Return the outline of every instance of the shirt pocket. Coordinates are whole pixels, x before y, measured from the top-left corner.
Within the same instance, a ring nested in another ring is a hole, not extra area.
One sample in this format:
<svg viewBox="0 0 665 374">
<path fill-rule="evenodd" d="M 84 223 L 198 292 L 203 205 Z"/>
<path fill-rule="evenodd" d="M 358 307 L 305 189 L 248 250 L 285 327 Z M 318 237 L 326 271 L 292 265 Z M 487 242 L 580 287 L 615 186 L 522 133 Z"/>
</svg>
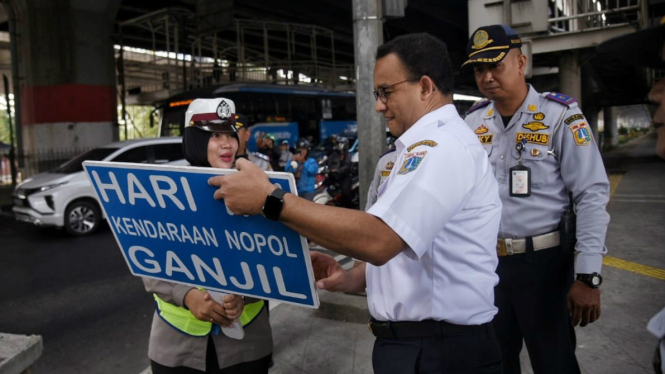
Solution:
<svg viewBox="0 0 665 374">
<path fill-rule="evenodd" d="M 531 184 L 532 188 L 538 188 L 542 186 L 545 180 L 545 170 L 546 168 L 545 161 L 548 155 L 548 147 L 544 145 L 539 145 L 527 143 L 524 150 L 522 152 L 523 165 L 530 168 L 531 172 Z M 517 150 L 514 148 L 512 152 L 514 163 L 511 167 L 518 164 L 519 154 Z"/>
</svg>

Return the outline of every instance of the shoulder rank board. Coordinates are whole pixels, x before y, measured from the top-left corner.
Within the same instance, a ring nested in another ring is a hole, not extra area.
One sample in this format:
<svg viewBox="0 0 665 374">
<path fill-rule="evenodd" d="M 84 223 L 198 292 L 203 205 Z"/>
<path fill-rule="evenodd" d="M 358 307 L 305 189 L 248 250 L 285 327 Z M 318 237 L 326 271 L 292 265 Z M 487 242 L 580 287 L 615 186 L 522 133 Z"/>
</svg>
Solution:
<svg viewBox="0 0 665 374">
<path fill-rule="evenodd" d="M 490 104 L 492 102 L 489 100 L 483 100 L 473 105 L 466 113 L 467 115 L 473 112 Z"/>
<path fill-rule="evenodd" d="M 554 92 L 552 92 L 544 96 L 548 99 L 554 101 L 567 106 L 569 107 L 578 102 L 574 98 L 566 95 Z"/>
</svg>

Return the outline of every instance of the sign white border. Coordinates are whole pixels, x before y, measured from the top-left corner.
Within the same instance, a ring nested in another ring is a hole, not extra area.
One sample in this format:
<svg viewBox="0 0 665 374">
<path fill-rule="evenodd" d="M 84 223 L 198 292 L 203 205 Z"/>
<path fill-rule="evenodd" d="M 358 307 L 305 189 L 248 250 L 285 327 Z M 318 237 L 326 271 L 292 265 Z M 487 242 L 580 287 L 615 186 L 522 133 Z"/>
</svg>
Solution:
<svg viewBox="0 0 665 374">
<path fill-rule="evenodd" d="M 204 167 L 163 165 L 100 161 L 84 161 L 83 166 L 92 186 L 95 187 L 95 183 L 91 178 L 87 168 L 88 165 L 96 167 L 107 168 L 118 168 L 134 170 L 177 171 L 187 173 L 229 175 L 238 171 L 234 169 L 221 169 Z M 235 291 L 232 293 L 265 300 L 273 300 L 282 303 L 286 303 L 307 308 L 318 309 L 320 302 L 313 272 L 307 239 L 300 234 L 302 253 L 306 265 L 312 298 L 313 305 L 310 305 L 279 299 L 268 298 L 262 295 L 257 295 Z M 194 287 L 200 287 L 199 285 L 183 282 L 177 282 L 147 275 L 134 273 L 129 260 L 126 256 L 126 252 L 121 243 L 113 227 L 109 224 L 118 245 L 132 275 L 139 277 L 150 278 L 163 281 L 188 285 Z M 265 172 L 269 178 L 288 181 L 290 193 L 297 195 L 297 189 L 294 177 L 291 173 L 269 171 Z M 108 221 L 108 217 L 103 201 L 97 193 L 97 188 L 93 188 L 106 218 Z M 228 293 L 229 291 L 215 288 L 210 288 L 210 290 Z"/>
</svg>

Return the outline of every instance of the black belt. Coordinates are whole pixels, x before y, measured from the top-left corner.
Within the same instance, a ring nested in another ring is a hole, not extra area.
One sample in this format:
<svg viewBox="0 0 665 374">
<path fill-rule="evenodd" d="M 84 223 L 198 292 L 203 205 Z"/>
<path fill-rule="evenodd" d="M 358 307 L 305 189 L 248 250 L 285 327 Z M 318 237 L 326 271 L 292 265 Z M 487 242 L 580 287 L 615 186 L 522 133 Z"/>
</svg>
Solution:
<svg viewBox="0 0 665 374">
<path fill-rule="evenodd" d="M 380 321 L 371 318 L 368 322 L 368 326 L 371 332 L 378 338 L 390 339 L 401 338 L 417 338 L 440 337 L 448 335 L 473 333 L 484 331 L 490 326 L 490 322 L 480 325 L 458 325 L 443 321 L 428 320 L 420 321 L 406 321 L 402 322 Z"/>
</svg>

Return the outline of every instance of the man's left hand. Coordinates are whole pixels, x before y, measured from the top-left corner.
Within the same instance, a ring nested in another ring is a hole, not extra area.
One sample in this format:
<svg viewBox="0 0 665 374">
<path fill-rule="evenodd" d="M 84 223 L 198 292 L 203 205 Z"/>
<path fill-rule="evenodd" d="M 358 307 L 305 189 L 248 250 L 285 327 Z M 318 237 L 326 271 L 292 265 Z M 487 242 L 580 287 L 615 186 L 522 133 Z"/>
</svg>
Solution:
<svg viewBox="0 0 665 374">
<path fill-rule="evenodd" d="M 601 314 L 600 297 L 600 290 L 597 288 L 592 288 L 577 279 L 573 284 L 568 294 L 568 308 L 572 318 L 572 325 L 577 327 L 578 323 L 582 327 L 599 319 Z"/>
<path fill-rule="evenodd" d="M 236 166 L 238 172 L 224 176 L 213 177 L 208 180 L 209 185 L 214 186 L 219 188 L 214 194 L 214 198 L 219 200 L 223 199 L 229 210 L 235 214 L 242 215 L 254 215 L 261 214 L 267 195 L 271 193 L 276 187 L 270 183 L 268 176 L 259 168 L 250 161 L 245 159 L 237 159 Z"/>
</svg>

